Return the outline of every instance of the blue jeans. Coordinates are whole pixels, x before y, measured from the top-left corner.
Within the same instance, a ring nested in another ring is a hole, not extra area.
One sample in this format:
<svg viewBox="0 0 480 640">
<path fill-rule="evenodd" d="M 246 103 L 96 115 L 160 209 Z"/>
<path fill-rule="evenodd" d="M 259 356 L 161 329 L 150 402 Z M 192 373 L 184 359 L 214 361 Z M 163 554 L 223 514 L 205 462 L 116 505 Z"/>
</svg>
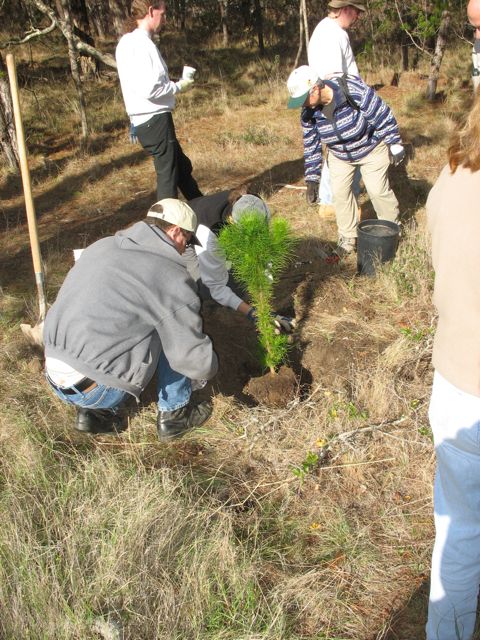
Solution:
<svg viewBox="0 0 480 640">
<path fill-rule="evenodd" d="M 480 398 L 461 391 L 435 372 L 429 414 L 434 440 L 437 462 L 434 491 L 434 512 L 436 535 L 432 557 L 431 578 L 428 619 L 426 630 L 427 640 L 470 640 L 474 631 L 480 579 Z"/>
<path fill-rule="evenodd" d="M 190 379 L 174 371 L 170 366 L 162 350 L 157 367 L 157 381 L 158 407 L 160 411 L 172 411 L 188 404 L 192 392 Z"/>
<path fill-rule="evenodd" d="M 173 411 L 188 404 L 191 394 L 191 380 L 173 370 L 170 366 L 162 350 L 157 367 L 157 382 L 158 404 L 159 411 Z M 120 407 L 124 404 L 130 395 L 129 393 L 120 389 L 100 384 L 87 393 L 79 391 L 75 393 L 66 394 L 50 380 L 47 375 L 47 380 L 55 393 L 61 400 L 69 404 L 88 409 L 106 409 L 116 413 Z"/>
</svg>

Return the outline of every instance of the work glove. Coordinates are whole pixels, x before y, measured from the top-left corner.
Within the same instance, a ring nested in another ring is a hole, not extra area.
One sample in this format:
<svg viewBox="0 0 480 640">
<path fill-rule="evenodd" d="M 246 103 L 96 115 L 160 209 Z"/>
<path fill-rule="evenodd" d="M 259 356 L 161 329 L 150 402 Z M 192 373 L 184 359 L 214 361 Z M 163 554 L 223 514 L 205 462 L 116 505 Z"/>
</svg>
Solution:
<svg viewBox="0 0 480 640">
<path fill-rule="evenodd" d="M 405 150 L 403 145 L 397 143 L 390 145 L 389 150 L 390 164 L 396 166 L 400 164 L 404 160 L 405 154 Z"/>
<path fill-rule="evenodd" d="M 293 318 L 277 314 L 273 311 L 271 315 L 275 325 L 275 332 L 278 334 L 291 334 L 296 326 L 296 320 Z"/>
<path fill-rule="evenodd" d="M 175 84 L 179 92 L 181 92 L 185 91 L 189 89 L 193 86 L 194 80 L 192 79 L 183 79 L 183 78 L 178 81 Z"/>
<path fill-rule="evenodd" d="M 257 320 L 256 309 L 255 307 L 251 307 L 249 311 L 246 315 L 247 319 L 253 323 L 256 323 Z"/>
<path fill-rule="evenodd" d="M 319 201 L 319 183 L 312 181 L 306 181 L 307 188 L 306 193 L 306 200 L 309 205 L 313 205 Z"/>
<path fill-rule="evenodd" d="M 138 138 L 136 132 L 135 126 L 132 124 L 130 124 L 129 135 L 130 143 L 134 144 L 138 142 Z"/>
<path fill-rule="evenodd" d="M 271 312 L 271 317 L 273 322 L 275 326 L 275 333 L 280 334 L 291 334 L 296 326 L 296 322 L 294 318 L 292 318 L 280 315 L 275 312 Z M 252 322 L 256 323 L 257 320 L 256 309 L 252 307 L 246 317 Z"/>
</svg>

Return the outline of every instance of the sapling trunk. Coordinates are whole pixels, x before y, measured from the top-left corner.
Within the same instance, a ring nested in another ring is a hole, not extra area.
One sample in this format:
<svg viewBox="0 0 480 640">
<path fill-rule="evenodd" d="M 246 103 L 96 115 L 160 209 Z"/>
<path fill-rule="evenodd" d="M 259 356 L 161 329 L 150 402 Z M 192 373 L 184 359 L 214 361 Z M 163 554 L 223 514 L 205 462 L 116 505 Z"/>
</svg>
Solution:
<svg viewBox="0 0 480 640">
<path fill-rule="evenodd" d="M 256 312 L 256 322 L 262 355 L 262 364 L 268 367 L 273 374 L 277 367 L 285 360 L 288 349 L 288 338 L 284 335 L 276 335 L 272 316 L 273 288 L 281 271 L 291 258 L 294 240 L 286 220 L 281 218 L 272 219 L 270 223 L 260 214 L 253 209 L 244 213 L 239 221 L 223 228 L 219 236 L 219 242 L 227 258 L 232 264 L 232 268 L 235 278 L 246 287 Z"/>
</svg>

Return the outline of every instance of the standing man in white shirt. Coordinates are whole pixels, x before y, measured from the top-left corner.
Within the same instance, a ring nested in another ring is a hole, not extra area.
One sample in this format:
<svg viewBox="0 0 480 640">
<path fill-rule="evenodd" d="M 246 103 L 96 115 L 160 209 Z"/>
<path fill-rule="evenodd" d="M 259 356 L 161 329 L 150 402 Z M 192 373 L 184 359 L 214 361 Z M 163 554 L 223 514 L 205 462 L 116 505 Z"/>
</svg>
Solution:
<svg viewBox="0 0 480 640">
<path fill-rule="evenodd" d="M 328 15 L 318 23 L 311 37 L 308 47 L 308 64 L 318 75 L 323 80 L 328 79 L 334 75 L 345 74 L 360 77 L 359 71 L 353 54 L 347 30 L 355 23 L 366 9 L 362 2 L 352 2 L 348 0 L 331 0 L 328 5 L 329 9 Z M 307 200 L 311 205 L 319 200 L 321 204 L 331 205 L 333 201 L 328 165 L 324 163 L 320 184 L 307 180 Z M 356 191 L 358 191 L 359 175 L 356 179 Z"/>
<path fill-rule="evenodd" d="M 184 153 L 176 137 L 172 114 L 175 106 L 176 94 L 191 87 L 193 83 L 193 78 L 182 78 L 177 83 L 170 80 L 167 66 L 159 50 L 153 41 L 153 36 L 161 31 L 166 22 L 166 0 L 133 0 L 131 7 L 131 16 L 127 24 L 129 31 L 122 36 L 116 48 L 116 58 L 121 87 L 127 113 L 140 143 L 152 155 L 157 176 L 157 199 L 177 198 L 179 188 L 187 200 L 202 196 L 197 183 L 192 175 L 192 163 Z"/>
</svg>

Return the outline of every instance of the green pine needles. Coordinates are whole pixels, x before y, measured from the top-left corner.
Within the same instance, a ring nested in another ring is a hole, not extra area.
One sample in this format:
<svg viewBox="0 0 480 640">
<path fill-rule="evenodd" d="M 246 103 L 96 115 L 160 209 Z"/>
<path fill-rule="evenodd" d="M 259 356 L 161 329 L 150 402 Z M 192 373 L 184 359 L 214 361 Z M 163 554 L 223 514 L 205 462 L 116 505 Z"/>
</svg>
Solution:
<svg viewBox="0 0 480 640">
<path fill-rule="evenodd" d="M 227 258 L 232 264 L 233 273 L 236 279 L 246 287 L 256 311 L 256 323 L 259 334 L 259 341 L 262 353 L 262 364 L 270 369 L 272 373 L 285 360 L 288 349 L 288 337 L 284 335 L 277 335 L 272 317 L 272 308 L 273 288 L 281 271 L 291 259 L 295 240 L 285 219 L 276 217 L 269 222 L 253 209 L 245 212 L 237 223 L 226 225 L 219 234 L 219 242 Z"/>
</svg>

